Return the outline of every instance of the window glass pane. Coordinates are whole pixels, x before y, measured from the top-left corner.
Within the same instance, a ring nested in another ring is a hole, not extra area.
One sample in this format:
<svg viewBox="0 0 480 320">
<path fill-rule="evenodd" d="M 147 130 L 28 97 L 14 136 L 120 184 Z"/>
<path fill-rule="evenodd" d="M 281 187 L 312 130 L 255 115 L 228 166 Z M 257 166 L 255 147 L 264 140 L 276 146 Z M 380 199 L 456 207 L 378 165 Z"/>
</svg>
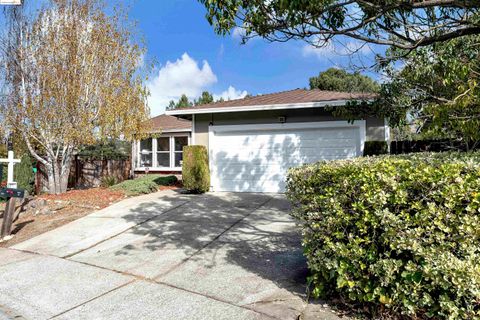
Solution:
<svg viewBox="0 0 480 320">
<path fill-rule="evenodd" d="M 174 138 L 175 142 L 175 151 L 182 151 L 184 146 L 188 145 L 188 137 L 176 137 Z"/>
<path fill-rule="evenodd" d="M 157 138 L 157 151 L 168 151 L 170 150 L 169 139 L 171 138 L 167 137 Z"/>
<path fill-rule="evenodd" d="M 181 152 L 175 152 L 175 167 L 181 167 L 182 165 L 181 161 L 183 160 L 183 153 Z"/>
<path fill-rule="evenodd" d="M 148 154 L 141 154 L 140 162 L 140 166 L 143 167 L 151 167 L 152 165 L 152 153 Z"/>
<path fill-rule="evenodd" d="M 170 167 L 170 153 L 157 153 L 157 159 L 158 167 Z"/>
<path fill-rule="evenodd" d="M 141 140 L 140 143 L 140 152 L 149 151 L 151 152 L 152 150 L 152 140 L 150 137 L 149 139 Z"/>
</svg>

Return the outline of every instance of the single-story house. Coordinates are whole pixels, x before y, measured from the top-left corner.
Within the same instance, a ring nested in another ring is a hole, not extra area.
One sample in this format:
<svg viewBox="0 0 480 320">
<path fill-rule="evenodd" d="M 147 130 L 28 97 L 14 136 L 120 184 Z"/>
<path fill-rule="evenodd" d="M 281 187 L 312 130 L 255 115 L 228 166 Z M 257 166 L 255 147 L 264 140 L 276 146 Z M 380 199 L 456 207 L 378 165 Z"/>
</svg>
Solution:
<svg viewBox="0 0 480 320">
<path fill-rule="evenodd" d="M 325 159 L 341 159 L 362 156 L 365 141 L 385 141 L 389 139 L 389 131 L 385 118 L 369 118 L 356 120 L 352 123 L 344 119 L 335 117 L 324 108 L 328 106 L 342 106 L 352 100 L 370 101 L 375 97 L 371 94 L 297 89 L 289 91 L 262 95 L 192 107 L 167 111 L 167 115 L 175 116 L 192 121 L 191 144 L 206 146 L 209 153 L 212 191 L 261 192 L 283 192 L 285 188 L 285 179 L 288 168 Z"/>
<path fill-rule="evenodd" d="M 135 141 L 132 145 L 132 169 L 134 174 L 149 173 L 181 173 L 181 164 L 183 156 L 183 146 L 191 144 L 192 121 L 164 114 L 151 118 L 149 125 L 151 132 L 151 136 L 142 140 Z"/>
</svg>

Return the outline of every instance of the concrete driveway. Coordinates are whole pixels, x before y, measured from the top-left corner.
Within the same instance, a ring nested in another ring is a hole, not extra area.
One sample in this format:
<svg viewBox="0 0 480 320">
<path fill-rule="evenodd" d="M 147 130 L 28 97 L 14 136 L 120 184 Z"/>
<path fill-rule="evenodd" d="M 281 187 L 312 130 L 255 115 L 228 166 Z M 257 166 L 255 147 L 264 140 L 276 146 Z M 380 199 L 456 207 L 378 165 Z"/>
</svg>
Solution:
<svg viewBox="0 0 480 320">
<path fill-rule="evenodd" d="M 334 313 L 319 307 L 307 306 L 304 302 L 306 267 L 300 244 L 300 236 L 295 224 L 288 215 L 289 205 L 282 195 L 217 193 L 202 195 L 184 195 L 171 190 L 125 200 L 54 230 L 7 249 L 0 249 L 0 319 L 46 319 L 50 318 L 71 319 L 296 319 L 301 315 L 318 319 L 336 319 Z"/>
</svg>

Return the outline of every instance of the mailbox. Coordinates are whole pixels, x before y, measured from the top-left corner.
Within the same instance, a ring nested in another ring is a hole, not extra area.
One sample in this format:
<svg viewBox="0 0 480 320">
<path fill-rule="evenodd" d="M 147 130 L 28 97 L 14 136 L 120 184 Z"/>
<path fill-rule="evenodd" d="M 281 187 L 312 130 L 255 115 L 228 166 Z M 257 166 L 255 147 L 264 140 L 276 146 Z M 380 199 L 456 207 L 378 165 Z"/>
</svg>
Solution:
<svg viewBox="0 0 480 320">
<path fill-rule="evenodd" d="M 5 198 L 24 198 L 24 191 L 23 189 L 7 188 L 4 188 L 0 189 L 0 197 Z"/>
</svg>

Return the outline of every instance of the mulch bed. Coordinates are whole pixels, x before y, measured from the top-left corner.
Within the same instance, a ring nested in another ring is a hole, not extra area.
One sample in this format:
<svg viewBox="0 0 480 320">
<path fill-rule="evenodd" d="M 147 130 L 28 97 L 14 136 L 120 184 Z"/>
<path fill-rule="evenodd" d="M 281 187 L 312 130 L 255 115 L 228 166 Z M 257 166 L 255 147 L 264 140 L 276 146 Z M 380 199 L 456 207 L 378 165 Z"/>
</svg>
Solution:
<svg viewBox="0 0 480 320">
<path fill-rule="evenodd" d="M 38 208 L 29 208 L 20 214 L 19 218 L 13 223 L 12 230 L 13 238 L 7 241 L 0 242 L 0 247 L 8 247 L 34 237 L 85 216 L 97 210 L 102 209 L 127 197 L 122 191 L 114 191 L 107 188 L 93 188 L 81 190 L 71 190 L 59 195 L 41 195 L 34 198 L 34 201 L 45 200 L 47 209 L 51 209 L 51 212 L 47 214 L 42 214 Z M 176 189 L 180 186 L 160 186 L 159 190 Z M 2 203 L 0 209 L 3 213 L 5 203 Z"/>
</svg>

